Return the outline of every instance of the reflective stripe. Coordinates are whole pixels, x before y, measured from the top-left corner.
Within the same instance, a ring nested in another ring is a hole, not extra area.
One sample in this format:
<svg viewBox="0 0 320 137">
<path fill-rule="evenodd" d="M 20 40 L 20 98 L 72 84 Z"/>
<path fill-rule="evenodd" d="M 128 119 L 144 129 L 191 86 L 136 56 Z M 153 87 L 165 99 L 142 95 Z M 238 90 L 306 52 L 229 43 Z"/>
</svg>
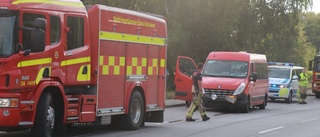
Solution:
<svg viewBox="0 0 320 137">
<path fill-rule="evenodd" d="M 22 61 L 17 64 L 17 67 L 24 67 L 33 66 L 37 65 L 48 64 L 52 62 L 51 58 L 43 58 L 41 59 L 37 59 Z"/>
<path fill-rule="evenodd" d="M 137 35 L 128 34 L 118 33 L 102 31 L 100 31 L 99 34 L 99 39 L 105 40 L 118 41 L 128 42 L 137 43 L 149 44 L 156 45 L 164 45 L 166 40 L 165 38 L 153 37 Z"/>
<path fill-rule="evenodd" d="M 43 77 L 43 73 L 46 68 L 49 68 L 49 76 L 51 76 L 51 67 L 44 67 L 40 69 L 37 75 L 36 79 L 35 83 L 36 82 L 37 85 L 39 82 Z"/>
<path fill-rule="evenodd" d="M 72 1 L 68 0 L 70 1 L 64 0 L 13 0 L 15 1 L 11 3 L 13 4 L 17 4 L 32 3 L 37 3 L 48 4 L 61 5 L 66 6 L 79 7 L 83 7 L 85 6 L 81 3 L 83 2 L 77 1 Z"/>
<path fill-rule="evenodd" d="M 90 65 L 84 65 L 80 67 L 77 77 L 77 81 L 90 81 L 90 76 L 91 72 L 90 69 Z M 88 72 L 84 74 L 82 73 L 83 71 L 86 66 L 87 66 L 87 70 L 85 71 Z"/>
<path fill-rule="evenodd" d="M 65 66 L 77 64 L 90 62 L 90 57 L 82 57 L 84 58 L 79 58 L 67 60 L 61 62 L 61 66 Z"/>
</svg>

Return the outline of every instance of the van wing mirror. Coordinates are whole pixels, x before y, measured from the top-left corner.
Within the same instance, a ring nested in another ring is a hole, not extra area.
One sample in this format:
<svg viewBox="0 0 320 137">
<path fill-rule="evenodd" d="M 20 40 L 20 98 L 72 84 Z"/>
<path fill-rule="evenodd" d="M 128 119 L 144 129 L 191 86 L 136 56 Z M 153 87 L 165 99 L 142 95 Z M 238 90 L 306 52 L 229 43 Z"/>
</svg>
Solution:
<svg viewBox="0 0 320 137">
<path fill-rule="evenodd" d="M 250 81 L 256 82 L 258 74 L 255 72 L 254 73 L 250 75 Z"/>
</svg>

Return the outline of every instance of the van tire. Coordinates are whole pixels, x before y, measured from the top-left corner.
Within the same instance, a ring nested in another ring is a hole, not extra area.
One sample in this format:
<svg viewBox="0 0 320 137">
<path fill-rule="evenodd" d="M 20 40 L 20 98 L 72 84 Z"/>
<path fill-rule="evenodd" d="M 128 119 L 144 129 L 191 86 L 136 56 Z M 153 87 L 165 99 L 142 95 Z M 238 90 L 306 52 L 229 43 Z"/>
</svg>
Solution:
<svg viewBox="0 0 320 137">
<path fill-rule="evenodd" d="M 287 99 L 285 99 L 285 102 L 290 104 L 291 102 L 292 104 L 292 93 L 291 90 Z"/>
<path fill-rule="evenodd" d="M 248 95 L 246 103 L 241 110 L 243 113 L 248 113 L 250 110 L 250 98 Z"/>
<path fill-rule="evenodd" d="M 52 95 L 48 92 L 43 92 L 41 96 L 38 103 L 36 111 L 35 123 L 31 130 L 31 133 L 33 137 L 52 137 L 53 135 L 53 131 L 55 120 L 55 116 L 56 114 Z M 48 117 L 48 115 L 51 115 L 51 117 Z"/>
<path fill-rule="evenodd" d="M 259 109 L 265 109 L 267 105 L 267 98 L 268 98 L 266 94 L 265 97 L 264 101 L 260 106 L 259 104 Z"/>
<path fill-rule="evenodd" d="M 130 98 L 129 107 L 128 106 L 129 111 L 127 115 L 125 117 L 125 124 L 124 128 L 128 130 L 136 130 L 143 125 L 144 119 L 144 101 L 142 96 L 140 92 L 136 90 L 134 90 Z"/>
</svg>

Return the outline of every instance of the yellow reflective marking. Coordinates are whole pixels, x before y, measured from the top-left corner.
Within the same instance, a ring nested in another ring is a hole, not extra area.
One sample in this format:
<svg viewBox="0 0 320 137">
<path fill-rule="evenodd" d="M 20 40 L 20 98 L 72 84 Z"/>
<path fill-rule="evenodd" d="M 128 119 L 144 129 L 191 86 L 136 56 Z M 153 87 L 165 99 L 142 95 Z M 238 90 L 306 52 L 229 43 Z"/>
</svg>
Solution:
<svg viewBox="0 0 320 137">
<path fill-rule="evenodd" d="M 59 5 L 66 6 L 79 7 L 83 7 L 85 6 L 81 3 L 83 2 L 73 1 L 74 2 L 70 1 L 54 0 L 16 0 L 11 4 L 16 4 L 31 3 L 37 3 L 50 4 Z"/>
<path fill-rule="evenodd" d="M 77 64 L 90 62 L 90 57 L 81 57 L 83 58 L 79 58 L 67 60 L 61 62 L 61 66 L 65 66 Z"/>
<path fill-rule="evenodd" d="M 114 75 L 119 75 L 120 73 L 120 66 L 114 66 Z"/>
<path fill-rule="evenodd" d="M 104 59 L 104 57 L 102 56 L 100 56 L 100 65 L 103 65 Z"/>
<path fill-rule="evenodd" d="M 161 59 L 160 63 L 160 67 L 165 67 L 165 59 Z"/>
<path fill-rule="evenodd" d="M 22 61 L 17 64 L 17 67 L 24 67 L 38 65 L 48 64 L 52 62 L 51 58 L 43 58 L 41 59 L 34 59 L 30 60 Z"/>
<path fill-rule="evenodd" d="M 127 66 L 127 75 L 131 75 L 132 73 L 132 66 Z"/>
<path fill-rule="evenodd" d="M 108 61 L 108 65 L 114 65 L 115 63 L 115 57 L 113 56 L 109 56 Z"/>
<path fill-rule="evenodd" d="M 103 67 L 102 74 L 107 75 L 109 74 L 109 67 L 104 65 L 101 67 Z"/>
<path fill-rule="evenodd" d="M 132 58 L 132 66 L 137 66 L 137 58 Z"/>
<path fill-rule="evenodd" d="M 104 31 L 100 31 L 99 34 L 99 39 L 105 40 L 118 41 L 128 42 L 137 43 L 149 44 L 156 45 L 165 45 L 165 38 L 156 37 L 152 37 L 146 36 L 136 35 L 120 33 L 110 32 Z"/>
<path fill-rule="evenodd" d="M 142 58 L 142 66 L 145 66 L 143 67 L 147 66 L 147 59 L 146 58 Z"/>
<path fill-rule="evenodd" d="M 148 69 L 148 75 L 152 75 L 153 73 L 153 67 L 149 66 Z"/>
<path fill-rule="evenodd" d="M 158 65 L 158 59 L 153 59 L 152 61 L 152 65 L 153 67 L 157 67 Z"/>
<path fill-rule="evenodd" d="M 137 75 L 141 75 L 142 73 L 142 66 L 137 66 L 137 70 L 135 71 L 137 71 Z"/>
<path fill-rule="evenodd" d="M 120 66 L 125 66 L 125 57 L 120 57 Z"/>
<path fill-rule="evenodd" d="M 40 69 L 37 75 L 35 83 L 38 84 L 39 82 L 43 77 L 43 73 L 46 68 L 48 68 L 48 67 L 44 67 Z M 51 67 L 49 67 L 49 72 L 49 76 L 51 76 Z"/>
<path fill-rule="evenodd" d="M 90 69 L 90 65 L 89 65 L 85 65 L 81 66 L 78 72 L 77 79 L 77 81 L 90 81 L 90 73 L 91 75 Z M 87 66 L 87 73 L 86 74 L 82 74 L 83 70 L 84 70 L 85 66 Z"/>
</svg>

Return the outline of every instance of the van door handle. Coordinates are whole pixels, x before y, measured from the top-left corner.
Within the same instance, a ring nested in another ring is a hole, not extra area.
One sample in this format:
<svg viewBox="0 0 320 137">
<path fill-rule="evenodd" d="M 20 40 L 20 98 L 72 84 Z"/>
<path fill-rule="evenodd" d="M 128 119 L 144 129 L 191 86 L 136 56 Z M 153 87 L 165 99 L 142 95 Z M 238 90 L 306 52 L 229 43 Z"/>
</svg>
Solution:
<svg viewBox="0 0 320 137">
<path fill-rule="evenodd" d="M 177 79 L 177 81 L 181 82 L 182 80 L 181 79 Z"/>
</svg>

